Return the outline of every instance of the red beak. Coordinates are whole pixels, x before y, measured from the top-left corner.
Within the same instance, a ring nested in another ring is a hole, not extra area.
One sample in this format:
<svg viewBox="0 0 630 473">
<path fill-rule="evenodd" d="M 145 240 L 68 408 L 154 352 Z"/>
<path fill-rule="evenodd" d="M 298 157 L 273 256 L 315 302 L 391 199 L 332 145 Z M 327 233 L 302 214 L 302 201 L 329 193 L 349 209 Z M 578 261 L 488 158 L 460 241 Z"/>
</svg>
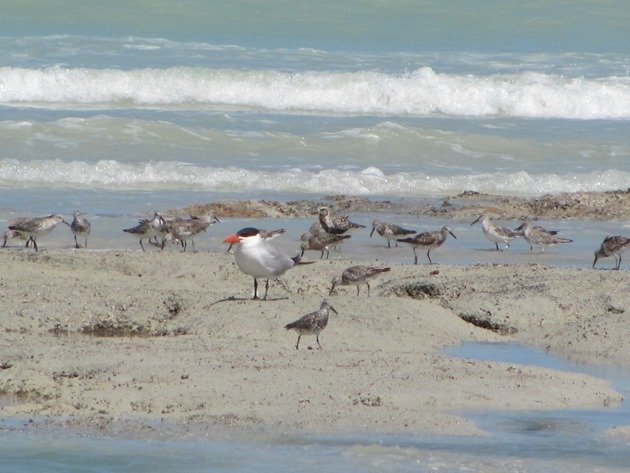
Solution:
<svg viewBox="0 0 630 473">
<path fill-rule="evenodd" d="M 228 236 L 223 240 L 223 243 L 235 244 L 240 242 L 241 240 L 239 236 L 235 234 L 232 234 Z"/>
</svg>

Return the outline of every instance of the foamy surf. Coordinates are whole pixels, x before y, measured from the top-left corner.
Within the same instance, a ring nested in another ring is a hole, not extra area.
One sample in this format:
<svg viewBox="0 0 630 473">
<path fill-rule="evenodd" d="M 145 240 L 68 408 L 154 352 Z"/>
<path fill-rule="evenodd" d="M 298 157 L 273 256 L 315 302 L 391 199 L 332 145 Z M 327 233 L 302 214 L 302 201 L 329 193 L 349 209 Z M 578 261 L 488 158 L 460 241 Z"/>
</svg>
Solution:
<svg viewBox="0 0 630 473">
<path fill-rule="evenodd" d="M 286 72 L 278 70 L 183 67 L 129 70 L 50 67 L 35 69 L 16 67 L 0 67 L 0 103 L 17 106 L 58 107 L 138 107 L 215 108 L 228 107 L 240 110 L 264 110 L 289 113 L 302 112 L 326 114 L 369 114 L 418 116 L 435 115 L 480 117 L 499 116 L 538 118 L 589 119 L 630 119 L 630 80 L 626 77 L 608 77 L 600 79 L 589 79 L 531 72 L 505 75 L 478 75 L 441 73 L 427 66 L 399 75 L 372 71 L 345 72 L 323 71 Z"/>
<path fill-rule="evenodd" d="M 515 172 L 440 174 L 429 175 L 423 172 L 386 173 L 375 167 L 360 169 L 326 169 L 315 171 L 295 168 L 276 171 L 265 169 L 251 169 L 232 167 L 204 167 L 181 162 L 164 162 L 122 163 L 115 160 L 103 160 L 93 163 L 77 161 L 47 160 L 20 161 L 11 159 L 0 160 L 0 186 L 58 187 L 120 190 L 147 189 L 155 190 L 179 189 L 200 190 L 214 192 L 249 192 L 254 188 L 257 192 L 310 194 L 337 193 L 364 195 L 419 196 L 449 195 L 467 190 L 487 193 L 532 196 L 548 193 L 590 191 L 606 191 L 624 188 L 630 181 L 630 173 L 613 169 L 601 172 L 560 174 L 530 174 L 526 172 Z"/>
</svg>

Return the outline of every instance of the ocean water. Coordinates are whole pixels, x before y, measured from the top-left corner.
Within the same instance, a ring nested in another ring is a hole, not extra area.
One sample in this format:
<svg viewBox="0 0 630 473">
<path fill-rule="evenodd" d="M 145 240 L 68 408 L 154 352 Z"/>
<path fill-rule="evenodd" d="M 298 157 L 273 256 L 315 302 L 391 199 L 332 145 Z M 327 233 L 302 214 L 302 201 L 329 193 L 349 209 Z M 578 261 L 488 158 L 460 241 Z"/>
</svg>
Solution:
<svg viewBox="0 0 630 473">
<path fill-rule="evenodd" d="M 0 23 L 0 170 L 0 212 L 17 213 L 34 210 L 36 200 L 49 201 L 47 212 L 70 212 L 79 206 L 84 212 L 121 214 L 168 206 L 172 200 L 205 201 L 229 197 L 316 197 L 339 193 L 395 197 L 429 197 L 453 194 L 466 190 L 528 196 L 567 191 L 624 189 L 630 187 L 630 14 L 626 1 L 529 2 L 525 5 L 491 1 L 302 2 L 237 0 L 226 5 L 213 2 L 119 1 L 103 2 L 69 0 L 54 2 L 22 1 L 4 5 Z"/>
<path fill-rule="evenodd" d="M 392 198 L 438 198 L 467 190 L 525 196 L 556 192 L 628 189 L 630 182 L 630 11 L 626 0 L 533 0 L 525 2 L 412 0 L 320 2 L 235 0 L 228 2 L 145 0 L 69 0 L 47 1 L 25 0 L 3 3 L 0 24 L 0 225 L 17 216 L 84 211 L 93 219 L 95 247 L 137 248 L 137 242 L 120 234 L 143 212 L 226 198 L 316 198 L 339 193 Z M 589 432 L 567 437 L 583 447 L 578 455 L 567 442 L 564 428 L 556 432 L 523 430 L 482 439 L 379 437 L 366 433 L 350 438 L 241 439 L 167 443 L 82 436 L 71 432 L 36 433 L 5 424 L 1 433 L 2 471 L 313 471 L 418 471 L 619 471 L 624 464 L 624 445 Z M 628 232 L 624 222 L 549 222 L 576 240 L 573 250 L 561 246 L 549 255 L 530 255 L 520 241 L 510 251 L 498 255 L 470 222 L 449 222 L 462 237 L 432 254 L 436 262 L 537 262 L 590 267 L 592 252 L 604 234 Z M 364 235 L 356 238 L 383 260 L 405 261 L 413 256 L 408 248 L 389 251 Z M 406 218 L 403 223 L 423 230 L 441 227 L 442 221 Z M 57 229 L 41 246 L 68 247 L 71 241 Z M 296 223 L 265 221 L 261 227 L 289 226 L 294 238 L 301 230 Z M 199 249 L 218 249 L 216 226 Z M 516 413 L 510 425 L 529 425 L 527 413 Z M 229 232 L 248 223 L 240 220 L 227 221 Z"/>
</svg>

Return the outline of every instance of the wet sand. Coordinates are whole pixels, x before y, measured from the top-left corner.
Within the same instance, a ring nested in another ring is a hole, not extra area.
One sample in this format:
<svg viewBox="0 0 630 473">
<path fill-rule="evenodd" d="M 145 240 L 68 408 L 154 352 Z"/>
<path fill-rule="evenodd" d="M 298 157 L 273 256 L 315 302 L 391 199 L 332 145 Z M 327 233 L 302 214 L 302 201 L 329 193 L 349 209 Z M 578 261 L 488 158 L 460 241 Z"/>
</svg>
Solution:
<svg viewBox="0 0 630 473">
<path fill-rule="evenodd" d="M 238 271 L 232 255 L 210 252 L 190 253 L 147 251 L 30 250 L 11 248 L 0 251 L 0 260 L 4 273 L 1 281 L 0 410 L 3 416 L 61 419 L 74 426 L 95 427 L 107 432 L 159 424 L 201 430 L 219 426 L 285 432 L 338 432 L 348 431 L 482 434 L 476 426 L 456 411 L 463 409 L 551 409 L 569 407 L 615 406 L 622 398 L 605 381 L 584 375 L 539 368 L 451 358 L 440 353 L 443 348 L 466 341 L 519 341 L 574 360 L 625 365 L 630 363 L 627 316 L 630 304 L 628 271 L 552 268 L 535 265 L 452 266 L 440 265 L 392 265 L 392 270 L 372 282 L 371 298 L 349 285 L 328 296 L 331 278 L 356 261 L 320 261 L 295 268 L 270 286 L 270 301 L 251 301 L 252 279 Z M 318 351 L 313 337 L 303 336 L 299 351 L 295 349 L 296 334 L 285 330 L 283 325 L 318 307 L 325 296 L 338 311 L 320 337 L 323 349 Z M 231 297 L 246 299 L 216 302 Z"/>
</svg>

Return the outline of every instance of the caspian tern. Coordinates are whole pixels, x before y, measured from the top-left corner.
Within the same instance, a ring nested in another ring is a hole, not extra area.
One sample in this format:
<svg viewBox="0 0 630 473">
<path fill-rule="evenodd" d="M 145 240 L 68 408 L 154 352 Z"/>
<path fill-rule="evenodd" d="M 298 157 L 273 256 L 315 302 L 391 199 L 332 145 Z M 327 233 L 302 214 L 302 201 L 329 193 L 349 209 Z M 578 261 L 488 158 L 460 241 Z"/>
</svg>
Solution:
<svg viewBox="0 0 630 473">
<path fill-rule="evenodd" d="M 266 300 L 269 286 L 269 279 L 275 279 L 282 275 L 287 271 L 300 263 L 300 255 L 292 258 L 282 254 L 266 240 L 262 238 L 260 230 L 255 228 L 248 227 L 240 230 L 236 233 L 228 236 L 223 240 L 223 243 L 229 243 L 234 245 L 234 253 L 236 264 L 242 272 L 251 276 L 254 278 L 254 294 L 253 299 L 258 299 L 258 279 L 264 278 L 266 281 L 264 297 L 261 299 Z"/>
</svg>

